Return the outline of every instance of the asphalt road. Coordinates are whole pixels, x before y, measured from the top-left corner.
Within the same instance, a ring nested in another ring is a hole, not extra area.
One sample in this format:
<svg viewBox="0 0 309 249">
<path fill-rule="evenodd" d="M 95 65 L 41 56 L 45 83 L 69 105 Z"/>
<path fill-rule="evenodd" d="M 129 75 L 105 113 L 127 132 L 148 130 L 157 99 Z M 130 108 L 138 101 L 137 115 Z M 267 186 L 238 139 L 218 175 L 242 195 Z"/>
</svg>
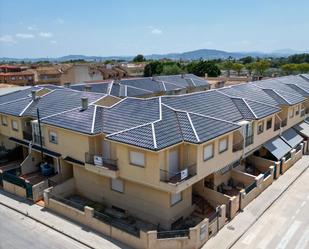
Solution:
<svg viewBox="0 0 309 249">
<path fill-rule="evenodd" d="M 33 220 L 10 209 L 4 206 L 0 205 L 0 249 L 19 249 L 23 248 L 42 249 L 70 249 L 74 248 L 79 249 L 89 249 L 89 248 L 47 227 Z"/>
<path fill-rule="evenodd" d="M 243 249 L 247 248 L 254 249 L 309 249 L 309 170 L 307 169 L 293 184 L 258 220 L 238 241 L 232 248 L 235 249 Z"/>
</svg>

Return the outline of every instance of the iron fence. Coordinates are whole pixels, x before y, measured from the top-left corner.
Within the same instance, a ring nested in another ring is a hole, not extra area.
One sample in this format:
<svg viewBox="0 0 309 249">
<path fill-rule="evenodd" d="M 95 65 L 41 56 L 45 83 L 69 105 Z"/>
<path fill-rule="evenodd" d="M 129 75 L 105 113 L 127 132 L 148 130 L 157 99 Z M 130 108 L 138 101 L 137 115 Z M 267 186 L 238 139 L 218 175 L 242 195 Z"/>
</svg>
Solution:
<svg viewBox="0 0 309 249">
<path fill-rule="evenodd" d="M 257 186 L 256 182 L 253 182 L 253 183 L 246 187 L 245 189 L 245 193 L 247 194 L 251 191 L 256 187 L 257 187 Z"/>
<path fill-rule="evenodd" d="M 157 234 L 157 239 L 175 238 L 183 237 L 187 237 L 188 239 L 189 235 L 189 229 L 184 229 L 186 230 L 176 230 L 162 231 L 158 231 Z"/>
<path fill-rule="evenodd" d="M 82 205 L 76 202 L 70 200 L 61 196 L 50 193 L 49 195 L 50 197 L 51 198 L 55 200 L 65 204 L 76 209 L 81 211 L 84 212 L 84 205 Z"/>
<path fill-rule="evenodd" d="M 168 182 L 175 183 L 181 182 L 190 178 L 196 175 L 196 165 L 193 165 L 176 172 L 160 169 L 160 180 L 164 182 Z"/>
<path fill-rule="evenodd" d="M 87 152 L 86 154 L 85 152 L 85 161 L 86 163 L 100 167 L 101 166 L 106 167 L 112 170 L 118 170 L 118 165 L 117 167 L 118 162 L 117 160 L 109 159 L 104 158 L 102 154 L 95 154 Z M 95 159 L 95 157 L 98 157 L 101 162 L 96 162 Z M 99 163 L 103 164 L 101 165 L 99 165 Z"/>
<path fill-rule="evenodd" d="M 271 176 L 271 169 L 270 169 L 266 171 L 263 176 L 263 179 L 266 179 L 270 174 Z"/>
<path fill-rule="evenodd" d="M 253 142 L 254 136 L 252 135 L 253 136 L 249 136 L 245 138 L 245 145 L 246 147 L 252 144 L 253 144 Z"/>
</svg>

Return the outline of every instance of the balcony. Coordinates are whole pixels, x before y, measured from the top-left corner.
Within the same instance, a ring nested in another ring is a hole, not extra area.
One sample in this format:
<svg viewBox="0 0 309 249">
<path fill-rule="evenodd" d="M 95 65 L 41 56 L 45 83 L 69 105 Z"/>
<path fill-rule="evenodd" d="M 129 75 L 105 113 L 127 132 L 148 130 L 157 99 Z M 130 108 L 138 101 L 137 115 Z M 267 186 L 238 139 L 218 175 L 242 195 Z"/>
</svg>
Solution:
<svg viewBox="0 0 309 249">
<path fill-rule="evenodd" d="M 119 175 L 119 169 L 117 165 L 117 160 L 108 159 L 104 158 L 101 154 L 86 153 L 85 156 L 85 168 L 90 171 L 97 174 L 113 178 L 117 178 Z"/>
<path fill-rule="evenodd" d="M 197 174 L 196 164 L 191 166 L 187 167 L 177 172 L 173 172 L 160 169 L 160 181 L 163 182 L 172 184 L 177 185 L 183 182 L 188 180 Z"/>
<path fill-rule="evenodd" d="M 274 127 L 274 131 L 276 131 L 280 129 L 281 127 L 280 123 L 278 122 L 279 123 L 275 123 Z"/>
<path fill-rule="evenodd" d="M 281 127 L 283 127 L 287 126 L 287 119 L 283 119 L 281 123 Z"/>
<path fill-rule="evenodd" d="M 23 131 L 23 139 L 28 141 L 32 141 L 32 133 L 27 131 Z"/>
<path fill-rule="evenodd" d="M 253 134 L 252 136 L 249 136 L 245 138 L 245 146 L 248 147 L 249 145 L 253 144 L 254 138 Z"/>
<path fill-rule="evenodd" d="M 243 150 L 243 148 L 244 142 L 242 141 L 240 142 L 234 143 L 233 146 L 233 152 L 235 152 Z"/>
<path fill-rule="evenodd" d="M 40 136 L 35 134 L 33 136 L 33 142 L 38 145 L 41 145 L 40 142 Z M 42 145 L 44 146 L 45 146 L 45 138 L 43 137 L 41 137 L 42 141 Z"/>
</svg>

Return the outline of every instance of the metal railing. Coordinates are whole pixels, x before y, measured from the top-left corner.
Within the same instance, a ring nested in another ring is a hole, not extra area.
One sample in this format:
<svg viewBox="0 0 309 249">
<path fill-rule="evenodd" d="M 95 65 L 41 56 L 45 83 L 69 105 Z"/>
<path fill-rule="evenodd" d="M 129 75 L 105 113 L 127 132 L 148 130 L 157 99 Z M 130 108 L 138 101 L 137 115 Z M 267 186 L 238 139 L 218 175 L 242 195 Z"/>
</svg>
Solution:
<svg viewBox="0 0 309 249">
<path fill-rule="evenodd" d="M 162 231 L 158 231 L 157 234 L 157 239 L 175 238 L 185 237 L 189 238 L 189 229 L 184 229 L 186 230 L 178 230 Z"/>
<path fill-rule="evenodd" d="M 58 195 L 52 194 L 54 193 L 49 193 L 49 197 L 57 201 L 74 208 L 80 211 L 84 212 L 84 206 L 80 204 L 70 200 Z"/>
<path fill-rule="evenodd" d="M 94 211 L 94 218 L 95 218 L 101 221 L 119 229 L 137 237 L 140 237 L 140 229 L 137 227 L 133 225 L 128 224 L 121 220 L 121 219 L 113 217 L 109 215 L 96 211 Z"/>
<path fill-rule="evenodd" d="M 266 179 L 270 174 L 271 176 L 271 169 L 267 170 L 263 175 L 263 179 Z"/>
<path fill-rule="evenodd" d="M 176 183 L 184 181 L 196 175 L 197 173 L 196 165 L 192 165 L 190 166 L 185 168 L 181 170 L 176 172 L 163 170 L 164 169 L 160 169 L 160 181 L 174 183 Z"/>
<path fill-rule="evenodd" d="M 218 212 L 217 211 L 213 213 L 207 218 L 209 219 L 209 223 L 212 223 L 218 216 Z"/>
<path fill-rule="evenodd" d="M 245 145 L 246 147 L 252 144 L 253 144 L 253 142 L 254 136 L 252 135 L 245 138 Z"/>
<path fill-rule="evenodd" d="M 242 140 L 241 142 L 240 142 L 233 144 L 233 152 L 237 152 L 238 151 L 243 150 L 243 144 L 244 144 Z"/>
<path fill-rule="evenodd" d="M 32 141 L 32 133 L 31 132 L 23 131 L 23 139 L 28 141 Z"/>
<path fill-rule="evenodd" d="M 302 117 L 305 116 L 306 112 L 305 108 L 304 110 L 303 108 L 300 113 L 301 118 Z"/>
<path fill-rule="evenodd" d="M 246 187 L 245 189 L 245 193 L 247 194 L 251 191 L 256 187 L 257 187 L 257 183 L 255 182 L 253 182 L 253 183 Z"/>
<path fill-rule="evenodd" d="M 102 154 L 95 154 L 87 152 L 86 154 L 85 152 L 85 161 L 88 165 L 89 164 L 100 167 L 106 167 L 111 170 L 115 170 L 114 171 L 118 170 L 118 164 L 117 160 L 103 158 Z M 102 160 L 97 162 L 96 163 L 95 159 L 95 157 L 100 157 L 97 159 Z M 103 165 L 100 165 L 101 164 Z"/>
</svg>

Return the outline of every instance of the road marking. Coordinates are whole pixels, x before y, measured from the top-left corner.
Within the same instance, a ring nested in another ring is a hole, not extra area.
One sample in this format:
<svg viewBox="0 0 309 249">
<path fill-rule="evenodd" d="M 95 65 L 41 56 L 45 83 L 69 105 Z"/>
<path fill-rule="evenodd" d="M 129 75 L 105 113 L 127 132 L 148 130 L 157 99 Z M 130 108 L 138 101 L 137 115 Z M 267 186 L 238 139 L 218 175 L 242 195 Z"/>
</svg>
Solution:
<svg viewBox="0 0 309 249">
<path fill-rule="evenodd" d="M 297 215 L 300 211 L 300 209 L 297 209 L 295 213 Z"/>
<path fill-rule="evenodd" d="M 303 207 L 306 203 L 306 201 L 303 201 L 300 206 Z"/>
<path fill-rule="evenodd" d="M 291 219 L 295 219 L 295 215 L 293 215 Z"/>
<path fill-rule="evenodd" d="M 286 222 L 287 218 L 280 217 L 276 217 L 276 219 L 275 220 L 271 219 L 265 224 L 263 225 L 269 225 L 268 229 L 267 227 L 267 232 L 261 241 L 257 246 L 257 248 L 262 249 L 269 248 L 268 245 L 276 234 L 277 234 L 278 230 L 282 228 L 283 224 Z"/>
<path fill-rule="evenodd" d="M 276 248 L 277 249 L 282 249 L 286 248 L 287 244 L 289 243 L 291 239 L 294 235 L 299 227 L 300 227 L 301 223 L 300 221 L 294 221 L 286 233 L 283 235 L 281 240 L 280 241 L 280 242 Z"/>
<path fill-rule="evenodd" d="M 309 228 L 307 228 L 300 239 L 299 240 L 295 248 L 296 249 L 303 249 L 308 248 L 307 245 L 309 241 Z"/>
<path fill-rule="evenodd" d="M 249 232 L 249 233 L 242 241 L 243 244 L 250 245 L 256 237 L 264 228 L 262 225 L 258 225 L 257 228 Z"/>
</svg>

